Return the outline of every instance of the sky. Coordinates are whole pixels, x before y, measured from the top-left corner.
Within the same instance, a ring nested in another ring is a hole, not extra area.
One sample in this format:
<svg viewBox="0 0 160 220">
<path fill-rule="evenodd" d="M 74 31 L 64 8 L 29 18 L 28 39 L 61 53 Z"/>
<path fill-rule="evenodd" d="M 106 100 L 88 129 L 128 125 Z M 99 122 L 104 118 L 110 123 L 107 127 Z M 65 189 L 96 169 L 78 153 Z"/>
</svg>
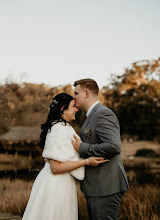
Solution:
<svg viewBox="0 0 160 220">
<path fill-rule="evenodd" d="M 125 70 L 131 63 L 142 60 L 150 59 L 158 59 L 160 56 L 160 0 L 61 0 L 0 0 L 0 83 L 4 83 L 7 80 L 21 83 L 22 82 L 43 83 L 50 86 L 55 86 L 68 84 L 72 84 L 76 80 L 84 78 L 91 78 L 95 79 L 101 88 L 109 83 L 109 80 L 112 73 L 119 75 L 123 74 Z"/>
</svg>

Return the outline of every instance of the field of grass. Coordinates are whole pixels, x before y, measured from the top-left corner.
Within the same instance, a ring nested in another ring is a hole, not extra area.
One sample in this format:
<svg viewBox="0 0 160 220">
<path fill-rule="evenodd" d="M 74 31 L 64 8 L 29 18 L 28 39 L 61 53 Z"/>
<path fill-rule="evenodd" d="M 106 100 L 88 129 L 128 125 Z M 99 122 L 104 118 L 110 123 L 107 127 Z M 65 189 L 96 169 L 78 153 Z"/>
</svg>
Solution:
<svg viewBox="0 0 160 220">
<path fill-rule="evenodd" d="M 122 199 L 119 220 L 158 220 L 160 216 L 160 187 L 148 185 L 144 186 L 136 186 L 132 185 L 129 191 L 126 192 Z M 30 181 L 18 180 L 12 181 L 8 179 L 0 179 L 0 212 L 7 212 L 23 216 L 22 215 L 28 200 L 32 185 L 34 181 Z M 84 196 L 80 190 L 78 182 L 77 184 L 78 197 L 79 209 L 79 220 L 87 220 L 87 216 L 86 203 Z"/>
<path fill-rule="evenodd" d="M 124 194 L 121 205 L 119 220 L 159 220 L 160 218 L 160 188 L 155 186 L 148 185 L 144 186 L 132 186 L 130 190 Z"/>
<path fill-rule="evenodd" d="M 31 189 L 33 182 L 31 181 L 27 182 L 29 181 L 20 180 L 18 179 L 14 181 L 9 180 L 11 179 L 7 179 L 3 178 L 5 179 L 0 179 L 0 211 L 2 212 L 15 214 L 20 215 L 22 215 L 29 197 Z"/>
</svg>

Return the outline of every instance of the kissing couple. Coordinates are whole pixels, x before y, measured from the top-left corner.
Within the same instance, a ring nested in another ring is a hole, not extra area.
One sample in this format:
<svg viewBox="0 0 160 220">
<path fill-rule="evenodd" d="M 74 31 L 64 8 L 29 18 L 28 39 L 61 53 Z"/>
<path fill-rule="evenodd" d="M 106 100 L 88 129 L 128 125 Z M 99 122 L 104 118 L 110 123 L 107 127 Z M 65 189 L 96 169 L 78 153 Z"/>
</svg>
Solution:
<svg viewBox="0 0 160 220">
<path fill-rule="evenodd" d="M 121 157 L 121 147 L 120 128 L 118 120 L 113 111 L 100 103 L 98 95 L 99 88 L 96 82 L 92 79 L 82 79 L 73 83 L 75 88 L 73 97 L 65 93 L 60 93 L 53 98 L 50 105 L 49 112 L 46 122 L 40 126 L 42 131 L 40 135 L 39 146 L 43 151 L 42 155 L 45 160 L 45 164 L 34 182 L 28 203 L 25 210 L 22 220 L 78 220 L 78 211 L 77 196 L 76 179 L 80 180 L 81 189 L 84 194 L 87 201 L 88 220 L 118 220 L 121 199 L 125 191 L 129 189 L 128 183 Z M 81 129 L 79 137 L 69 122 L 75 120 L 75 115 L 79 108 L 83 108 L 86 113 L 86 118 Z"/>
</svg>

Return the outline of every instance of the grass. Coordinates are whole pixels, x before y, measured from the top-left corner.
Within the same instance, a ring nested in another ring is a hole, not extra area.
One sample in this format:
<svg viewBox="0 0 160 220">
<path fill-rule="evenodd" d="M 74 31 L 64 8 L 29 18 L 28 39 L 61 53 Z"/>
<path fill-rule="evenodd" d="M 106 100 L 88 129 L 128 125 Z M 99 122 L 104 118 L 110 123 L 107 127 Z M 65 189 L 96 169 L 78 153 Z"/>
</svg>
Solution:
<svg viewBox="0 0 160 220">
<path fill-rule="evenodd" d="M 141 186 L 136 186 L 132 185 L 129 191 L 126 192 L 122 199 L 122 203 L 121 204 L 119 220 L 158 220 L 160 215 L 160 188 L 156 186 L 151 185 Z M 32 185 L 34 181 L 27 181 L 18 179 L 13 181 L 4 178 L 0 180 L 0 212 L 7 212 L 23 216 L 22 215 L 28 200 Z M 79 183 L 77 183 L 78 196 L 79 210 L 79 220 L 87 220 L 87 216 L 86 203 L 84 196 L 79 187 Z"/>
<path fill-rule="evenodd" d="M 23 180 L 17 179 L 14 181 L 9 180 L 11 179 L 5 179 L 5 178 L 0 180 L 0 211 L 5 213 L 9 213 L 16 214 L 21 216 L 23 214 L 26 204 L 28 200 L 33 182 L 31 181 L 28 182 Z"/>
<path fill-rule="evenodd" d="M 157 186 L 148 185 L 144 186 L 131 186 L 131 189 L 127 192 L 125 194 L 122 199 L 121 207 L 120 212 L 119 220 L 145 220 L 158 220 L 160 216 L 160 188 Z"/>
</svg>

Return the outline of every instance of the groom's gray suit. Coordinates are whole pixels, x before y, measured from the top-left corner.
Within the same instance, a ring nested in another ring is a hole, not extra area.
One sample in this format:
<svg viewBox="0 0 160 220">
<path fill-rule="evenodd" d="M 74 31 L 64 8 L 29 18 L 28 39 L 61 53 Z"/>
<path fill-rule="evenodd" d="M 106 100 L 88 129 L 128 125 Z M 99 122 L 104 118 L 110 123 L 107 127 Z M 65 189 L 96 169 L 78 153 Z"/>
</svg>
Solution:
<svg viewBox="0 0 160 220">
<path fill-rule="evenodd" d="M 92 110 L 83 125 L 81 129 L 80 135 L 82 142 L 80 145 L 79 152 L 82 157 L 87 158 L 93 156 L 103 157 L 111 160 L 96 167 L 86 166 L 85 173 L 85 179 L 81 183 L 81 190 L 85 195 L 87 199 L 87 203 L 89 219 L 118 219 L 119 206 L 116 213 L 116 203 L 120 205 L 120 200 L 123 193 L 129 188 L 127 179 L 121 158 L 121 146 L 120 129 L 118 120 L 116 116 L 113 111 L 99 103 L 92 109 Z M 95 208 L 99 209 L 99 214 L 94 214 Z M 106 199 L 103 201 L 104 197 Z M 103 208 L 106 207 L 106 210 Z"/>
</svg>

